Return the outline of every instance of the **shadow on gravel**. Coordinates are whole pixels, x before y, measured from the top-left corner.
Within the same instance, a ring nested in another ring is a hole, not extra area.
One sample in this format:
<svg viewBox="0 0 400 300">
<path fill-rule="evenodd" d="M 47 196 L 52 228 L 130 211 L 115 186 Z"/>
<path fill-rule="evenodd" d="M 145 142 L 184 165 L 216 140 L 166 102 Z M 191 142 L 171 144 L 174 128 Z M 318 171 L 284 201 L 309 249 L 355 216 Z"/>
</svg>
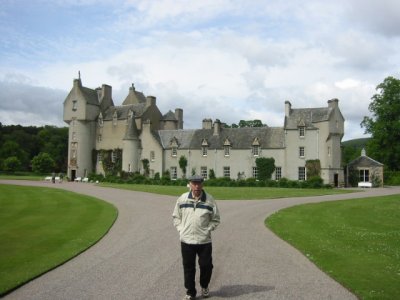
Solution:
<svg viewBox="0 0 400 300">
<path fill-rule="evenodd" d="M 268 286 L 252 285 L 246 284 L 244 285 L 229 285 L 221 286 L 220 290 L 214 291 L 213 291 L 212 295 L 217 296 L 223 298 L 227 298 L 236 297 L 244 295 L 249 294 L 274 290 L 274 286 Z"/>
</svg>

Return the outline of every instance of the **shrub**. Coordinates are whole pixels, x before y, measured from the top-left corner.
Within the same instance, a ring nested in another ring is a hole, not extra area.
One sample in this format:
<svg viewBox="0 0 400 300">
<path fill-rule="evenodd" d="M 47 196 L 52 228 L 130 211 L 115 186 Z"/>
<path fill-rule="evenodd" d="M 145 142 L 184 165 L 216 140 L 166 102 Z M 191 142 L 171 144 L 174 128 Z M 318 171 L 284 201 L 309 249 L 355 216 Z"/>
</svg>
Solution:
<svg viewBox="0 0 400 300">
<path fill-rule="evenodd" d="M 313 176 L 307 179 L 308 187 L 313 188 L 321 188 L 323 185 L 323 179 L 319 176 Z"/>
</svg>

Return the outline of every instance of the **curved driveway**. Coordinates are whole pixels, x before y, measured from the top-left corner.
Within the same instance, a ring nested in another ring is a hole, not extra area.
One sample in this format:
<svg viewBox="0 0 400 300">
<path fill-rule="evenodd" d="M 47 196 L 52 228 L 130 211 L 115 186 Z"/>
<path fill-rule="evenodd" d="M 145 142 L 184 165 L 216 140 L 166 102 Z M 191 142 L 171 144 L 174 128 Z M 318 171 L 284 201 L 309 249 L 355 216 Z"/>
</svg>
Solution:
<svg viewBox="0 0 400 300">
<path fill-rule="evenodd" d="M 158 299 L 169 300 L 182 299 L 185 291 L 183 287 L 183 277 L 178 236 L 172 224 L 172 211 L 177 197 L 166 196 L 100 187 L 95 185 L 82 183 L 71 183 L 53 184 L 45 182 L 0 181 L 6 183 L 63 188 L 75 192 L 90 195 L 112 203 L 119 209 L 119 217 L 107 235 L 95 245 L 74 259 L 30 282 L 8 295 L 3 299 L 35 299 L 40 300 L 77 299 Z M 277 210 L 297 204 L 392 194 L 400 194 L 400 188 L 386 188 L 382 189 L 367 189 L 359 193 L 314 197 L 288 198 L 272 200 L 217 201 L 221 214 L 221 224 L 213 234 L 214 260 L 214 272 L 210 287 L 211 299 L 319 299 L 356 299 L 356 297 L 321 271 L 298 251 L 277 237 L 264 227 L 264 219 Z"/>
</svg>

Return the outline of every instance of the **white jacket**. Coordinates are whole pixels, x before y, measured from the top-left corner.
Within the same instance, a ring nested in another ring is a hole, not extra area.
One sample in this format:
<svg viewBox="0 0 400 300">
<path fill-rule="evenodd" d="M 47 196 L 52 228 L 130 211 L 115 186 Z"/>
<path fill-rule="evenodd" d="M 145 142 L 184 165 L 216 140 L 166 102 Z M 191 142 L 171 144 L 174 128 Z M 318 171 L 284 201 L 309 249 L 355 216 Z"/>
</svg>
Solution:
<svg viewBox="0 0 400 300">
<path fill-rule="evenodd" d="M 193 197 L 191 192 L 183 193 L 177 200 L 173 213 L 173 223 L 179 232 L 181 241 L 188 244 L 202 244 L 211 243 L 211 231 L 215 229 L 220 222 L 220 216 L 216 202 L 211 195 L 208 194 L 203 190 L 201 198 L 197 202 Z"/>
</svg>

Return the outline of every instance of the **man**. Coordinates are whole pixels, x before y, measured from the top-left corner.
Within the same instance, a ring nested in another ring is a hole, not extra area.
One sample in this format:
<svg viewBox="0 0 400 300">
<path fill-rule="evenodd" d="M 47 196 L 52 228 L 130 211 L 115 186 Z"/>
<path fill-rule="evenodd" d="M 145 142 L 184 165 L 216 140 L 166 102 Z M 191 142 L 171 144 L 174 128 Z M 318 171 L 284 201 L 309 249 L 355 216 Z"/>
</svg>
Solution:
<svg viewBox="0 0 400 300">
<path fill-rule="evenodd" d="M 200 272 L 200 283 L 202 295 L 205 298 L 209 296 L 209 290 L 208 286 L 211 278 L 213 266 L 212 261 L 212 249 L 211 232 L 217 227 L 220 222 L 220 215 L 214 198 L 203 190 L 203 176 L 195 175 L 189 178 L 189 183 L 190 191 L 183 194 L 178 198 L 173 213 L 173 222 L 178 231 L 180 236 L 182 257 L 184 273 L 184 285 L 187 291 L 184 299 L 195 299 L 197 293 L 195 285 L 196 261 L 196 254 L 198 257 Z"/>
</svg>

